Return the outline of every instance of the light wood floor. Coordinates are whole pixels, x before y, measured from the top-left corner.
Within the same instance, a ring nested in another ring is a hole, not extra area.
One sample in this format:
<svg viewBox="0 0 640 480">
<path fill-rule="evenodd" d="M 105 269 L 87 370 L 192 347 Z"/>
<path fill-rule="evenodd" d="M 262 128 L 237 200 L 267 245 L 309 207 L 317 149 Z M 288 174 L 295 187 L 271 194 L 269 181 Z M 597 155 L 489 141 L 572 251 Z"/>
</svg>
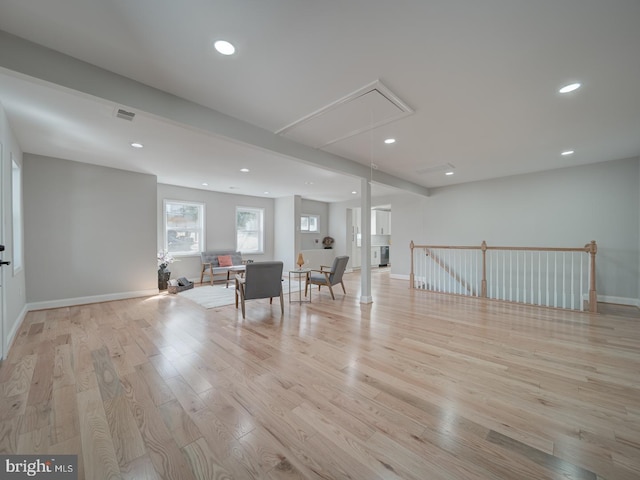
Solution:
<svg viewBox="0 0 640 480">
<path fill-rule="evenodd" d="M 248 301 L 246 321 L 234 306 L 206 310 L 173 294 L 29 313 L 7 358 L 0 368 L 0 453 L 79 454 L 80 478 L 95 479 L 379 479 L 640 479 L 640 322 L 638 309 L 609 306 L 608 313 L 593 315 L 492 303 L 408 290 L 406 281 L 390 279 L 386 268 L 372 273 L 373 305 L 359 305 L 359 275 L 347 274 L 347 296 L 339 290 L 333 302 L 325 288 L 308 305 L 286 305 L 283 319 L 277 301 Z"/>
</svg>

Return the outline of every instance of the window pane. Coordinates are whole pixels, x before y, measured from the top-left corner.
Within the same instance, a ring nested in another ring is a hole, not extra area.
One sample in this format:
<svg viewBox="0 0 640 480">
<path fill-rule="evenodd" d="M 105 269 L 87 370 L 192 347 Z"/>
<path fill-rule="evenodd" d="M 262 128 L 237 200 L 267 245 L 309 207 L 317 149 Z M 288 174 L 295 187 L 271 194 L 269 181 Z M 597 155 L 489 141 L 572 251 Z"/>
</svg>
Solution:
<svg viewBox="0 0 640 480">
<path fill-rule="evenodd" d="M 250 208 L 246 207 L 237 207 L 236 213 L 237 250 L 243 253 L 263 253 L 263 240 L 264 236 L 263 227 L 263 209 Z"/>
<path fill-rule="evenodd" d="M 309 229 L 307 229 L 311 232 L 318 232 L 319 228 L 318 227 L 319 220 L 317 216 L 310 216 L 309 219 Z"/>
<path fill-rule="evenodd" d="M 309 229 L 309 217 L 305 216 L 302 216 L 301 219 L 301 230 L 304 231 L 308 231 Z"/>
<path fill-rule="evenodd" d="M 197 253 L 204 250 L 204 206 L 201 204 L 196 204 L 183 202 L 165 201 L 165 236 L 166 248 L 170 253 L 187 254 Z"/>
</svg>

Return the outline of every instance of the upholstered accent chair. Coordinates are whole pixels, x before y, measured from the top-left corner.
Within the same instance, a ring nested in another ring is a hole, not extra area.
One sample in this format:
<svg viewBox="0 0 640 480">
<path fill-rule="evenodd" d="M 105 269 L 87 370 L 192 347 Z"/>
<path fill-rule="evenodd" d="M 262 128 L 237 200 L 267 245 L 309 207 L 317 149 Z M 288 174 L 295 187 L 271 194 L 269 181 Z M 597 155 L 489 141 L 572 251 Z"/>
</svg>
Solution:
<svg viewBox="0 0 640 480">
<path fill-rule="evenodd" d="M 235 300 L 236 309 L 240 299 L 243 319 L 245 318 L 245 301 L 253 299 L 270 298 L 270 303 L 272 303 L 273 297 L 280 297 L 281 309 L 281 314 L 284 315 L 284 306 L 282 280 L 283 265 L 283 261 L 267 261 L 263 262 L 255 262 L 246 264 L 246 269 L 243 276 L 237 274 L 235 278 L 236 283 Z"/>
<path fill-rule="evenodd" d="M 335 296 L 332 287 L 338 284 L 342 286 L 344 294 L 346 294 L 346 290 L 343 281 L 343 276 L 350 256 L 336 256 L 331 267 L 327 266 L 321 266 L 320 270 L 312 270 L 305 284 L 305 296 L 306 296 L 309 285 L 318 285 L 318 289 L 319 291 L 321 286 L 327 286 L 333 299 L 335 300 Z"/>
</svg>

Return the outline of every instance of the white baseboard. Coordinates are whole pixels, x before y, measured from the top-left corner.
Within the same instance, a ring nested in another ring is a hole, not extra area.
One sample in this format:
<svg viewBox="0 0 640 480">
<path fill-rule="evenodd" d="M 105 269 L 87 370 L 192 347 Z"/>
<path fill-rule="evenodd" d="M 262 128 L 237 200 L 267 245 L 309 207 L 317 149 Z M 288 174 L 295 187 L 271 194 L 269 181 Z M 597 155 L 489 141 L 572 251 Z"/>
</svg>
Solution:
<svg viewBox="0 0 640 480">
<path fill-rule="evenodd" d="M 635 306 L 640 308 L 640 299 L 603 295 L 598 295 L 598 302 L 608 303 L 615 304 L 624 305 Z"/>
<path fill-rule="evenodd" d="M 159 293 L 157 289 L 148 290 L 131 292 L 125 292 L 110 294 L 81 297 L 48 301 L 28 303 L 25 308 L 29 311 L 66 307 L 80 305 L 118 300 L 156 295 Z"/>
<path fill-rule="evenodd" d="M 407 280 L 407 281 L 410 280 L 410 275 L 400 274 L 390 274 L 390 278 L 394 279 Z"/>
<path fill-rule="evenodd" d="M 369 304 L 373 303 L 373 297 L 371 296 L 360 296 L 360 303 L 363 304 Z"/>
<path fill-rule="evenodd" d="M 29 310 L 28 309 L 27 305 L 25 305 L 20 313 L 16 319 L 12 328 L 8 333 L 6 340 L 6 343 L 3 350 L 5 358 L 6 358 L 13 341 L 19 330 Z"/>
</svg>

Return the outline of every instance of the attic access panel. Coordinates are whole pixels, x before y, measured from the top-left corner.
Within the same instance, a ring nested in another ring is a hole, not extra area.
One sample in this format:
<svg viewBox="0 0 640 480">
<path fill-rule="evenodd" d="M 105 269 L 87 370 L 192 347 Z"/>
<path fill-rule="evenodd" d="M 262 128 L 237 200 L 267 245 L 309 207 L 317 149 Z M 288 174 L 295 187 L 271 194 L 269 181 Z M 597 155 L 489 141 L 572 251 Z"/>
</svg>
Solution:
<svg viewBox="0 0 640 480">
<path fill-rule="evenodd" d="M 322 108 L 283 128 L 276 133 L 292 140 L 317 148 L 322 148 L 348 138 L 412 114 L 413 110 L 409 107 L 380 82 L 376 81 Z"/>
</svg>

